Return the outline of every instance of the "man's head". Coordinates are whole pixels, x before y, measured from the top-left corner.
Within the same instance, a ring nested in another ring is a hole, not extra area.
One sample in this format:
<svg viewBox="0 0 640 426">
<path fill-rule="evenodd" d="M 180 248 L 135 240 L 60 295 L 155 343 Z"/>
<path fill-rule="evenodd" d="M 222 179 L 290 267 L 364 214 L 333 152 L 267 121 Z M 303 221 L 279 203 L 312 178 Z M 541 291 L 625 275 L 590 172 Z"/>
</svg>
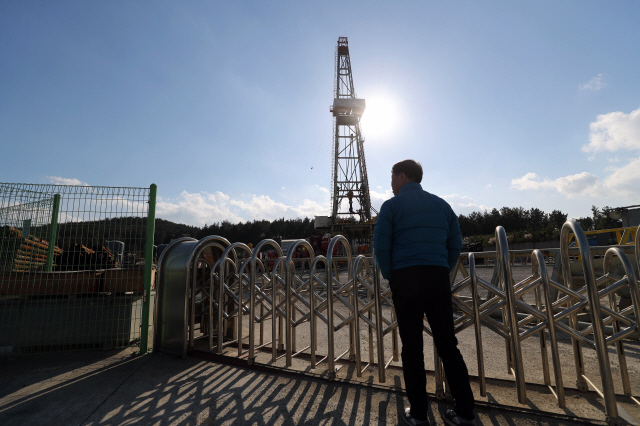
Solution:
<svg viewBox="0 0 640 426">
<path fill-rule="evenodd" d="M 415 182 L 420 183 L 423 175 L 423 169 L 419 162 L 409 159 L 396 163 L 392 168 L 392 177 L 391 184 L 394 195 L 398 194 L 400 188 L 409 182 Z"/>
</svg>

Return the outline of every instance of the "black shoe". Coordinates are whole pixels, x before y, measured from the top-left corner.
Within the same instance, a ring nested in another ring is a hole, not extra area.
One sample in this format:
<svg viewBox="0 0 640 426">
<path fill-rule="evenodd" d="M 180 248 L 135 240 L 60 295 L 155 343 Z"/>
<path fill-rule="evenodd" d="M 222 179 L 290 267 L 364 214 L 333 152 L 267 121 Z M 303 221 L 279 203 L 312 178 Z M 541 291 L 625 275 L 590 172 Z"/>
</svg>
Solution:
<svg viewBox="0 0 640 426">
<path fill-rule="evenodd" d="M 461 417 L 457 415 L 455 411 L 451 409 L 447 409 L 444 415 L 444 419 L 447 424 L 453 426 L 475 426 L 476 424 L 474 420 L 468 420 Z"/>
<path fill-rule="evenodd" d="M 430 422 L 428 419 L 424 420 L 419 420 L 413 417 L 410 412 L 410 408 L 406 408 L 404 413 L 403 418 L 406 424 L 413 426 L 419 425 L 430 426 Z"/>
</svg>

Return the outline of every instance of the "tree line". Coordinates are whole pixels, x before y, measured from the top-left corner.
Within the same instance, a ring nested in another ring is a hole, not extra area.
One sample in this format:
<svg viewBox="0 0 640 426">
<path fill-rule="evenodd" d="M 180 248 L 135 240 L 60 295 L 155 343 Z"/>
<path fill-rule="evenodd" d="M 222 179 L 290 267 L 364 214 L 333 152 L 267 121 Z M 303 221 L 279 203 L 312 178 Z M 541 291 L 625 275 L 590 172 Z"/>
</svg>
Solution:
<svg viewBox="0 0 640 426">
<path fill-rule="evenodd" d="M 263 239 L 273 239 L 279 243 L 284 239 L 306 238 L 315 234 L 314 220 L 309 218 L 265 220 L 257 220 L 235 223 L 227 221 L 218 222 L 200 227 L 178 223 L 158 218 L 155 222 L 154 245 L 167 244 L 177 238 L 187 236 L 198 239 L 211 235 L 219 235 L 233 242 L 241 242 L 255 245 Z M 537 208 L 525 209 L 521 207 L 495 209 L 458 216 L 460 227 L 464 238 L 472 242 L 486 242 L 495 232 L 495 228 L 501 224 L 510 235 L 514 235 L 515 242 L 530 241 L 549 241 L 559 239 L 559 232 L 568 215 L 557 209 L 548 214 Z M 118 240 L 124 242 L 127 251 L 143 251 L 146 239 L 146 217 L 121 217 L 93 221 L 58 224 L 57 245 L 61 247 L 76 244 L 83 244 L 87 246 L 98 246 L 109 240 Z M 622 221 L 609 218 L 609 214 L 613 209 L 607 206 L 600 208 L 592 205 L 592 215 L 577 219 L 584 231 L 617 228 L 622 227 Z M 38 235 L 45 240 L 48 233 L 45 225 Z"/>
<path fill-rule="evenodd" d="M 168 243 L 172 240 L 184 236 L 200 239 L 210 235 L 219 235 L 232 242 L 240 242 L 255 245 L 264 239 L 273 239 L 279 243 L 284 239 L 306 238 L 315 234 L 314 219 L 306 218 L 287 219 L 282 218 L 271 221 L 265 220 L 258 220 L 235 223 L 225 221 L 214 223 L 210 225 L 205 224 L 202 228 L 176 223 L 161 219 L 156 219 L 154 240 L 156 245 Z"/>
<path fill-rule="evenodd" d="M 559 210 L 554 210 L 549 214 L 537 208 L 525 209 L 521 207 L 503 207 L 499 209 L 494 208 L 490 211 L 473 212 L 468 215 L 459 215 L 458 219 L 463 237 L 467 238 L 472 242 L 484 241 L 486 236 L 492 236 L 495 232 L 496 227 L 500 225 L 504 227 L 507 232 L 514 235 L 516 242 L 529 241 L 546 241 L 558 239 L 561 226 L 566 222 L 568 215 Z M 592 209 L 592 216 L 583 217 L 576 219 L 584 231 L 618 228 L 622 227 L 622 221 L 611 219 L 608 214 L 614 209 L 607 206 L 599 208 L 594 205 Z"/>
</svg>

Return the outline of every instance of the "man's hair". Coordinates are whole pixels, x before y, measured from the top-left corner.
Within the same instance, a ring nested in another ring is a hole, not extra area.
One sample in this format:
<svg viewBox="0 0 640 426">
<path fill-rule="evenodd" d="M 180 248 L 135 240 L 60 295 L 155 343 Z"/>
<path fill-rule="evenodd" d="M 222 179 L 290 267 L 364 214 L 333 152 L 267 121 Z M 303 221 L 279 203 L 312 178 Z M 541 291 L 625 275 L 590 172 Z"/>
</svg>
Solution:
<svg viewBox="0 0 640 426">
<path fill-rule="evenodd" d="M 396 163 L 392 168 L 392 174 L 397 175 L 403 173 L 412 181 L 419 183 L 421 182 L 423 175 L 423 171 L 422 167 L 420 163 L 410 159 L 409 159 Z"/>
</svg>

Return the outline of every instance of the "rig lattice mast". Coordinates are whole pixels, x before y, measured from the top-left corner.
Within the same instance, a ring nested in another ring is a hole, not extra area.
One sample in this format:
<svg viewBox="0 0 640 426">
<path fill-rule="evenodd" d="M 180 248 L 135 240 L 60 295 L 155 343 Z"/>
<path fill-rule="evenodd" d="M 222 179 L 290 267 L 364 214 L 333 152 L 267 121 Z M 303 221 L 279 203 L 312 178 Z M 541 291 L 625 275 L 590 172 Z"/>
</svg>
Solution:
<svg viewBox="0 0 640 426">
<path fill-rule="evenodd" d="M 358 215 L 361 221 L 371 219 L 371 205 L 368 180 L 363 146 L 364 140 L 360 127 L 360 119 L 365 109 L 365 100 L 357 98 L 354 88 L 347 37 L 339 37 L 335 57 L 334 102 L 330 109 L 334 117 L 333 160 L 332 183 L 332 223 L 336 223 L 342 218 Z"/>
</svg>

